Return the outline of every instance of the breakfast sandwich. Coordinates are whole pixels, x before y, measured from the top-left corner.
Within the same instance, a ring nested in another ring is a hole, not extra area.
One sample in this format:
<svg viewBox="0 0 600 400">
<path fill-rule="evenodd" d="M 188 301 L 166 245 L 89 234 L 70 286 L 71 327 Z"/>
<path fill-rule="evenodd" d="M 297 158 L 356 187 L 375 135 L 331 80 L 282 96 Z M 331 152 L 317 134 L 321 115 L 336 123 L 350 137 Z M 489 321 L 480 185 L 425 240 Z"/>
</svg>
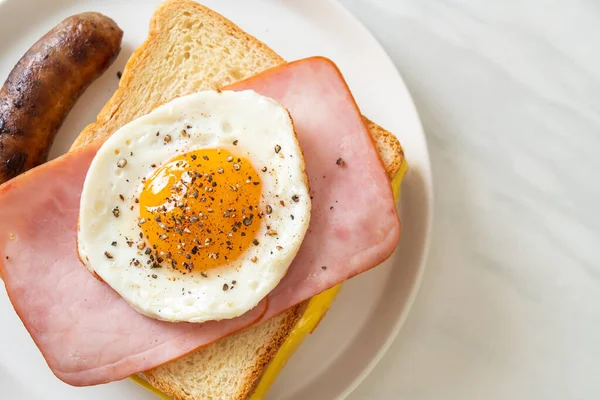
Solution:
<svg viewBox="0 0 600 400">
<path fill-rule="evenodd" d="M 188 0 L 171 0 L 162 4 L 153 17 L 149 39 L 130 58 L 117 91 L 92 124 L 78 137 L 71 152 L 11 179 L 0 188 L 0 272 L 13 306 L 56 377 L 74 386 L 103 384 L 132 376 L 174 398 L 190 399 L 263 397 L 274 377 L 308 331 L 315 328 L 344 281 L 383 262 L 394 250 L 401 232 L 395 197 L 406 166 L 397 139 L 362 116 L 340 71 L 330 59 L 313 57 L 286 63 L 271 50 L 216 13 Z M 219 79 L 206 71 L 220 68 Z M 187 57 L 171 49 L 182 47 Z"/>
</svg>

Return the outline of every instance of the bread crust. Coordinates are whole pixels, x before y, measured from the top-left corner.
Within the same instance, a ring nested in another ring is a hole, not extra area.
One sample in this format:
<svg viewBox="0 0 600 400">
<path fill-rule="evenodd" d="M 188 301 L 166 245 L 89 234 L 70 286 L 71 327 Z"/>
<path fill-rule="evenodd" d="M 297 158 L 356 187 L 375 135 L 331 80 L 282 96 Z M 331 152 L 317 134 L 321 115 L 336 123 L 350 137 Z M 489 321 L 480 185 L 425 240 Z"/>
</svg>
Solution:
<svg viewBox="0 0 600 400">
<path fill-rule="evenodd" d="M 262 42 L 247 33 L 223 16 L 208 8 L 192 1 L 186 0 L 167 0 L 159 5 L 151 18 L 148 37 L 144 43 L 134 51 L 126 64 L 120 80 L 118 89 L 101 110 L 97 117 L 96 121 L 88 125 L 78 136 L 72 145 L 71 150 L 84 146 L 95 140 L 105 138 L 109 136 L 120 127 L 112 123 L 120 112 L 124 102 L 133 85 L 133 79 L 137 73 L 138 68 L 142 68 L 154 55 L 159 44 L 157 37 L 163 33 L 162 27 L 169 25 L 172 15 L 187 13 L 195 13 L 202 14 L 204 18 L 216 21 L 227 29 L 227 34 L 249 44 L 251 47 L 255 47 L 264 57 L 269 59 L 271 64 L 269 67 L 284 64 L 286 61 Z M 147 109 L 142 115 L 152 111 Z M 181 93 L 180 96 L 190 93 Z M 218 85 L 212 89 L 218 89 Z"/>
<path fill-rule="evenodd" d="M 280 325 L 275 333 L 263 347 L 255 359 L 253 365 L 248 366 L 244 373 L 243 381 L 234 395 L 226 400 L 247 400 L 253 392 L 269 362 L 271 361 L 279 349 L 302 316 L 309 301 L 305 301 L 288 310 L 281 315 Z M 177 400 L 204 399 L 209 399 L 213 397 L 191 397 L 189 393 L 185 393 L 176 385 L 171 381 L 164 379 L 164 375 L 159 367 L 152 370 L 144 372 L 143 377 L 153 386 L 165 394 Z M 230 338 L 225 338 L 224 342 Z"/>
</svg>

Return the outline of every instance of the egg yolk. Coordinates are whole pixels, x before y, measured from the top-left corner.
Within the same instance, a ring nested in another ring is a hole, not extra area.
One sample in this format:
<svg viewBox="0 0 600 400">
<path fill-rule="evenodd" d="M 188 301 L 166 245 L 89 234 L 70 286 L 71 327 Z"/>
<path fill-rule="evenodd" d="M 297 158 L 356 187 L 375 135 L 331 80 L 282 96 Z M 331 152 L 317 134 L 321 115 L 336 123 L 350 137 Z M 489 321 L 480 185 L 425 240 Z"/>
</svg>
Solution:
<svg viewBox="0 0 600 400">
<path fill-rule="evenodd" d="M 201 272 L 227 264 L 239 258 L 248 248 L 259 244 L 256 236 L 263 213 L 259 209 L 262 186 L 259 175 L 249 161 L 224 149 L 202 149 L 177 156 L 160 166 L 144 181 L 139 200 L 140 207 L 139 225 L 148 244 L 141 245 L 155 267 L 169 266 L 186 273 L 193 271 Z"/>
</svg>

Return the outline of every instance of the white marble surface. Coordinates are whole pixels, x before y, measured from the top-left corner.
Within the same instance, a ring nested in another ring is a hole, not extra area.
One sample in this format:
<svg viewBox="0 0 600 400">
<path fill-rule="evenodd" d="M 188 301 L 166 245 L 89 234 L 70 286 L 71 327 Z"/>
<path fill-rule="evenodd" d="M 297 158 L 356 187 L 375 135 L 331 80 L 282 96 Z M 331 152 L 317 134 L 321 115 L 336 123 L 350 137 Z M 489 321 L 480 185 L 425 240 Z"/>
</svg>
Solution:
<svg viewBox="0 0 600 400">
<path fill-rule="evenodd" d="M 430 255 L 422 287 L 407 322 L 389 353 L 350 399 L 470 400 L 475 399 L 600 399 L 600 211 L 600 65 L 600 2 L 593 0 L 500 0 L 341 0 L 372 31 L 392 57 L 414 97 L 425 128 L 433 162 L 436 213 Z"/>
</svg>

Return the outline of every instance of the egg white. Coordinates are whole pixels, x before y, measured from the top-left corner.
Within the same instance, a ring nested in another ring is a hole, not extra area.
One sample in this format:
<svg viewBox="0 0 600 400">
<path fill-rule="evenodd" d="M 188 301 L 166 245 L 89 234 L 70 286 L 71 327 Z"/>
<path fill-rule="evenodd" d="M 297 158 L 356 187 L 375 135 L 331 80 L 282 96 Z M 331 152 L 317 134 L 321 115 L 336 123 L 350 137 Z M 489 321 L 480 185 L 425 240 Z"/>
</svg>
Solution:
<svg viewBox="0 0 600 400">
<path fill-rule="evenodd" d="M 170 321 L 202 322 L 236 317 L 255 307 L 281 280 L 299 249 L 309 224 L 311 204 L 303 156 L 295 135 L 292 121 L 287 110 L 275 101 L 251 91 L 235 92 L 205 91 L 178 98 L 131 122 L 114 133 L 100 148 L 88 171 L 81 196 L 78 235 L 78 252 L 83 263 L 116 291 L 137 311 L 149 317 Z M 207 272 L 206 279 L 197 273 L 184 276 L 181 272 L 166 267 L 151 269 L 146 262 L 148 257 L 134 245 L 127 246 L 127 239 L 139 240 L 141 229 L 138 225 L 139 205 L 134 201 L 143 187 L 142 179 L 153 172 L 152 164 L 159 165 L 180 154 L 203 148 L 217 148 L 226 149 L 249 160 L 262 179 L 261 207 L 267 204 L 274 205 L 272 213 L 262 218 L 257 238 L 261 243 L 246 250 L 241 258 Z M 267 236 L 267 222 L 279 235 Z M 138 268 L 130 263 L 133 257 L 141 262 Z M 164 141 L 165 135 L 172 136 L 169 144 Z M 112 212 L 119 206 L 118 219 Z M 286 206 L 274 206 L 284 200 Z M 263 166 L 267 166 L 268 172 L 260 171 Z M 274 150 L 277 145 L 282 149 L 278 153 Z M 291 201 L 292 196 L 298 196 L 296 201 Z M 224 291 L 224 283 L 230 288 Z M 185 128 L 187 135 L 180 134 Z"/>
</svg>

